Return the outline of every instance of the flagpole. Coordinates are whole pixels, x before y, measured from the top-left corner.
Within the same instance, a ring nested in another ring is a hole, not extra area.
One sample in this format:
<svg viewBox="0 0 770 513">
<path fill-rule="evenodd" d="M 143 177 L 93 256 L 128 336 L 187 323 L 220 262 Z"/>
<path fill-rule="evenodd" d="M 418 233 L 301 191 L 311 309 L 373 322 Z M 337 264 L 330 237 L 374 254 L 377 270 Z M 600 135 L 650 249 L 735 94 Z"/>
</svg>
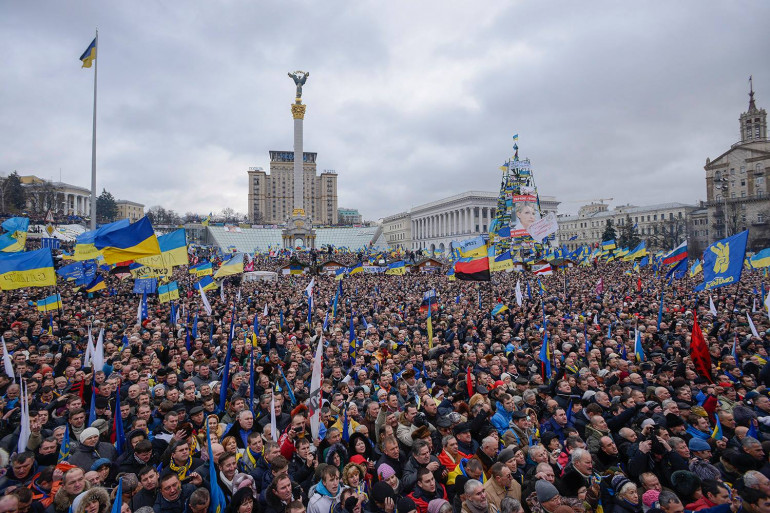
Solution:
<svg viewBox="0 0 770 513">
<path fill-rule="evenodd" d="M 97 102 L 97 71 L 99 58 L 98 43 L 98 29 L 96 29 L 95 45 L 96 55 L 96 59 L 94 59 L 94 94 L 93 117 L 92 140 L 92 158 L 91 181 L 91 213 L 90 228 L 92 231 L 96 229 L 96 124 Z"/>
</svg>

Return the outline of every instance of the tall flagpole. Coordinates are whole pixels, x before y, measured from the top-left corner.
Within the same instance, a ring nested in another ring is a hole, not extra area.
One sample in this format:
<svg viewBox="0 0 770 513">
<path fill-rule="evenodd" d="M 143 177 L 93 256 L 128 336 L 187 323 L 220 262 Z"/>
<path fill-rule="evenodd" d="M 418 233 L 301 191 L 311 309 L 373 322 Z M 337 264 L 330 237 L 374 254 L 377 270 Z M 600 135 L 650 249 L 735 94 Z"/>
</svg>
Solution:
<svg viewBox="0 0 770 513">
<path fill-rule="evenodd" d="M 92 145 L 92 159 L 91 182 L 91 190 L 90 215 L 91 213 L 90 229 L 95 231 L 96 227 L 96 141 L 96 124 L 97 102 L 97 71 L 99 58 L 98 41 L 98 30 L 97 28 L 95 40 L 96 58 L 94 61 L 94 95 L 93 118 Z"/>
</svg>

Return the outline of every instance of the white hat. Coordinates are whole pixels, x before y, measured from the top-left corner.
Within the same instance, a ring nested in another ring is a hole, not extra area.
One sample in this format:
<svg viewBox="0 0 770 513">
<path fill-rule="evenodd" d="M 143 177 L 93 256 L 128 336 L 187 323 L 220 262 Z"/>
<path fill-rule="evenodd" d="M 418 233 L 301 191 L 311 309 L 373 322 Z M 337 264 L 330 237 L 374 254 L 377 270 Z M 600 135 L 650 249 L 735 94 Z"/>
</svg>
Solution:
<svg viewBox="0 0 770 513">
<path fill-rule="evenodd" d="M 80 442 L 83 443 L 87 439 L 94 436 L 99 436 L 100 432 L 97 428 L 93 427 L 88 427 L 82 431 L 79 437 Z"/>
</svg>

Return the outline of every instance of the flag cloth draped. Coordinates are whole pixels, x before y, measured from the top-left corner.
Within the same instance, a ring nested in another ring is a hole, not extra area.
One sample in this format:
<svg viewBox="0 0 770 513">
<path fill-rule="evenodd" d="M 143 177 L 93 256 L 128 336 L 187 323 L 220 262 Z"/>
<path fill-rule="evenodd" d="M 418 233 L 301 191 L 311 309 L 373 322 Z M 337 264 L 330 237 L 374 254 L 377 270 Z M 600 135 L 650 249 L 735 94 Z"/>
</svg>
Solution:
<svg viewBox="0 0 770 513">
<path fill-rule="evenodd" d="M 56 286 L 56 277 L 50 248 L 45 248 L 39 250 L 6 254 L 0 255 L 0 290 L 12 290 L 25 287 Z"/>
<path fill-rule="evenodd" d="M 712 383 L 711 370 L 711 358 L 702 332 L 698 322 L 696 312 L 693 312 L 693 327 L 691 337 L 690 355 L 696 371 L 700 375 Z"/>
<path fill-rule="evenodd" d="M 161 254 L 159 243 L 149 218 L 145 217 L 128 226 L 102 234 L 98 229 L 94 241 L 94 246 L 103 253 L 105 263 L 110 264 Z"/>
<path fill-rule="evenodd" d="M 311 432 L 313 441 L 318 440 L 320 427 L 321 393 L 322 366 L 323 336 L 320 336 L 318 342 L 315 353 L 313 363 L 310 387 L 310 395 L 308 401 L 308 413 L 310 418 Z"/>
</svg>

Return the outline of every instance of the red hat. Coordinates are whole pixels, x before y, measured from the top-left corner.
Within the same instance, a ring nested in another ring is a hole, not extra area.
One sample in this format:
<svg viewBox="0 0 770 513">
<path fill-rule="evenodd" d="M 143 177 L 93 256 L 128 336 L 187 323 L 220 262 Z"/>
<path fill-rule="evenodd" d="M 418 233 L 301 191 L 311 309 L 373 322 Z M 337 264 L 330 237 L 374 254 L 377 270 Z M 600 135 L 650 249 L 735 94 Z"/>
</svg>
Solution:
<svg viewBox="0 0 770 513">
<path fill-rule="evenodd" d="M 730 382 L 722 382 L 718 384 L 723 388 L 732 388 L 735 386 Z"/>
<path fill-rule="evenodd" d="M 502 380 L 498 380 L 496 381 L 495 381 L 492 387 L 492 389 L 494 389 L 500 386 L 505 386 L 505 384 Z"/>
</svg>

